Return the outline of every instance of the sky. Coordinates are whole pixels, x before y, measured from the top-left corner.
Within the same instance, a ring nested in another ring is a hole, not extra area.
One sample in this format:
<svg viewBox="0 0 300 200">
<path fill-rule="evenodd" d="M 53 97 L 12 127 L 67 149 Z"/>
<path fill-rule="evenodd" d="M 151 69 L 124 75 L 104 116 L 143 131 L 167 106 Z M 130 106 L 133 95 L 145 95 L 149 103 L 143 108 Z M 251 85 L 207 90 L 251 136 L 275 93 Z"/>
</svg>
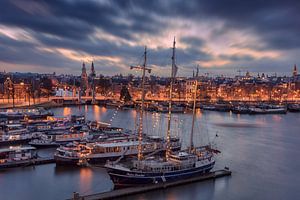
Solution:
<svg viewBox="0 0 300 200">
<path fill-rule="evenodd" d="M 200 74 L 221 75 L 231 76 L 248 71 L 254 74 L 261 73 L 291 75 L 293 66 L 299 63 L 300 56 L 300 1 L 284 0 L 273 1 L 269 0 L 254 0 L 248 1 L 234 0 L 98 0 L 0 0 L 0 71 L 10 71 L 67 74 L 80 74 L 82 62 L 85 62 L 89 71 L 93 60 L 97 74 L 112 75 L 121 73 L 126 74 L 139 72 L 131 72 L 129 66 L 142 64 L 144 47 L 147 46 L 147 64 L 152 70 L 152 75 L 169 76 L 171 63 L 171 49 L 174 37 L 176 38 L 176 62 L 178 66 L 178 76 L 191 76 L 193 71 L 199 66 Z"/>
</svg>

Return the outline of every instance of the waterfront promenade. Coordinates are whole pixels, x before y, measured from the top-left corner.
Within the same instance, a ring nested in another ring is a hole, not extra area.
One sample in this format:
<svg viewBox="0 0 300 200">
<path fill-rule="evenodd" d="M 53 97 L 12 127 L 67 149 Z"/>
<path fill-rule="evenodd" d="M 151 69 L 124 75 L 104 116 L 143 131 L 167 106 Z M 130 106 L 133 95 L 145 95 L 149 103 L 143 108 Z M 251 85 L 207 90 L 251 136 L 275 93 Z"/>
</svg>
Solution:
<svg viewBox="0 0 300 200">
<path fill-rule="evenodd" d="M 78 97 L 62 96 L 50 96 L 52 97 L 37 98 L 29 100 L 31 101 L 25 100 L 16 99 L 14 103 L 12 99 L 0 99 L 0 108 L 26 107 L 24 108 L 31 107 L 44 107 L 48 108 L 62 106 L 67 105 L 90 104 L 93 99 L 91 96 L 85 96 L 81 97 L 81 103 Z M 283 101 L 259 101 L 251 100 L 253 101 L 245 100 L 223 100 L 222 103 L 239 103 L 248 104 L 263 103 L 261 102 L 268 103 L 275 103 L 281 104 L 296 103 L 300 103 L 300 98 L 291 99 Z M 119 101 L 119 97 L 95 96 L 95 104 L 103 104 L 103 102 L 114 101 Z M 189 103 L 193 102 L 189 99 L 183 98 L 173 98 L 173 102 L 182 103 Z M 164 102 L 168 100 L 168 98 L 147 98 L 147 102 Z M 207 104 L 214 104 L 219 102 L 215 99 L 209 101 L 205 100 L 197 101 Z M 137 103 L 140 99 L 136 98 L 132 100 Z"/>
</svg>

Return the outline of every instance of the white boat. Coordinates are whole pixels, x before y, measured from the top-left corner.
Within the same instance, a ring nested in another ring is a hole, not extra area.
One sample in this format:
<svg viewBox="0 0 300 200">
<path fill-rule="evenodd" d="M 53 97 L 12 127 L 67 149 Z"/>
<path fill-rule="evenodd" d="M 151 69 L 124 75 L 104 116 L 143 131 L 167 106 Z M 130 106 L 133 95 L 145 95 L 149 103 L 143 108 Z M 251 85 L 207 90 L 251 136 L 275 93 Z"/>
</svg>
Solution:
<svg viewBox="0 0 300 200">
<path fill-rule="evenodd" d="M 250 107 L 249 110 L 249 114 L 285 114 L 287 113 L 287 109 L 286 107 L 282 107 L 268 108 L 251 107 Z"/>
<path fill-rule="evenodd" d="M 1 125 L 0 126 L 0 144 L 5 144 L 22 142 L 30 140 L 32 138 L 32 134 L 29 131 L 25 125 L 21 124 L 3 124 Z"/>
<path fill-rule="evenodd" d="M 36 148 L 29 146 L 15 146 L 17 147 L 1 148 L 0 151 L 0 164 L 11 163 L 19 161 L 30 160 L 36 157 Z M 1 164 L 0 166 L 1 168 Z"/>
<path fill-rule="evenodd" d="M 42 134 L 39 139 L 34 139 L 29 142 L 30 145 L 37 147 L 47 147 L 60 146 L 60 145 L 75 141 L 80 141 L 88 138 L 89 134 L 85 132 L 55 132 L 57 133 L 47 134 Z"/>
<path fill-rule="evenodd" d="M 54 155 L 55 160 L 57 164 L 66 165 L 76 165 L 83 160 L 90 164 L 104 164 L 108 161 L 115 161 L 121 158 L 136 156 L 138 153 L 139 142 L 137 137 L 128 136 L 128 137 L 111 138 L 101 142 L 88 143 L 84 144 L 80 143 L 71 145 L 68 144 L 64 146 L 59 147 L 56 151 Z M 167 148 L 166 143 L 163 138 L 155 137 L 147 137 L 147 139 L 144 139 L 141 144 L 144 154 L 147 155 L 154 153 L 164 152 Z M 177 150 L 181 148 L 181 144 L 178 138 L 171 138 L 171 150 Z"/>
</svg>

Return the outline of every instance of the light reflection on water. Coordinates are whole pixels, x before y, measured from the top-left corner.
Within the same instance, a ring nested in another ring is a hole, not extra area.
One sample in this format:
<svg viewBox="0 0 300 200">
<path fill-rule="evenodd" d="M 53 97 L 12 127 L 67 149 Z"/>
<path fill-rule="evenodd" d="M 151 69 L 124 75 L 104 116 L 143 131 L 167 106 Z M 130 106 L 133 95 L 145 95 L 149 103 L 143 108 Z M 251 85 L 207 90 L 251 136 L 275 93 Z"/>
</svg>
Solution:
<svg viewBox="0 0 300 200">
<path fill-rule="evenodd" d="M 71 114 L 71 108 L 69 107 L 64 107 L 63 110 L 63 116 L 70 116 Z"/>
<path fill-rule="evenodd" d="M 297 199 L 300 195 L 298 187 L 300 183 L 300 162 L 299 158 L 300 152 L 300 136 L 299 132 L 300 114 L 292 113 L 285 115 L 239 115 L 207 111 L 201 112 L 197 111 L 197 122 L 195 128 L 195 139 L 194 143 L 199 144 L 209 141 L 214 141 L 222 152 L 217 158 L 216 169 L 228 166 L 233 172 L 232 177 L 226 177 L 213 181 L 201 182 L 137 195 L 121 199 L 140 200 L 149 199 L 158 200 L 205 199 Z M 104 168 L 57 168 L 54 164 L 46 165 L 0 171 L 0 199 L 64 199 L 70 197 L 73 191 L 77 191 L 84 194 L 106 191 L 113 186 Z M 82 106 L 80 107 L 56 108 L 52 110 L 57 116 L 76 114 L 85 115 L 88 120 L 100 120 L 109 123 L 116 110 L 95 106 Z M 144 130 L 149 134 L 164 136 L 166 132 L 166 114 L 160 114 L 146 113 Z M 173 118 L 178 123 L 173 123 L 172 132 L 175 135 L 180 133 L 184 146 L 188 145 L 192 117 L 190 112 L 186 114 L 175 114 Z M 119 110 L 112 121 L 112 126 L 119 126 L 130 129 L 134 129 L 134 123 L 137 113 L 133 110 Z M 50 152 L 47 149 L 39 152 L 44 155 Z M 218 137 L 214 136 L 218 133 Z"/>
</svg>

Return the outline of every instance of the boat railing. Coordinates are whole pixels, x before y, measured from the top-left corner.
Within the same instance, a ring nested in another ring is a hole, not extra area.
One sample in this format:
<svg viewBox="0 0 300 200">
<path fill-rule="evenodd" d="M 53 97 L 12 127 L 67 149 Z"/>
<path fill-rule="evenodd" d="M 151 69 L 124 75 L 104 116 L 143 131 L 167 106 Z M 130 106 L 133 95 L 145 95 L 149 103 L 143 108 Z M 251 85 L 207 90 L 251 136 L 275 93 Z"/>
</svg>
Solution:
<svg viewBox="0 0 300 200">
<path fill-rule="evenodd" d="M 127 148 L 117 160 L 113 162 L 113 164 L 117 164 L 118 163 L 122 160 L 129 149 Z"/>
</svg>

